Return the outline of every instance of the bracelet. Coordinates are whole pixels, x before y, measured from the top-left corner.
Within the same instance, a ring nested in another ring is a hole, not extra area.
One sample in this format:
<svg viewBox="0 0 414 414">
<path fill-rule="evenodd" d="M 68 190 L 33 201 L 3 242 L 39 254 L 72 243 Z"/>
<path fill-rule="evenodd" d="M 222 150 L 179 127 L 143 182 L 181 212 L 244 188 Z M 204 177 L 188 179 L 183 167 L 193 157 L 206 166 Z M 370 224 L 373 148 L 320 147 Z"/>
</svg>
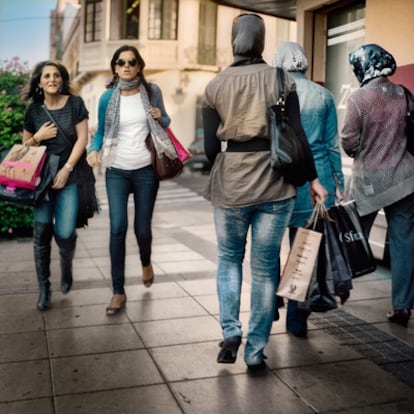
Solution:
<svg viewBox="0 0 414 414">
<path fill-rule="evenodd" d="M 34 136 L 33 134 L 32 139 L 36 144 L 39 144 L 39 140 L 38 142 Z"/>
<path fill-rule="evenodd" d="M 69 172 L 72 172 L 73 170 L 73 165 L 69 163 L 67 163 L 66 162 L 65 167 Z"/>
</svg>

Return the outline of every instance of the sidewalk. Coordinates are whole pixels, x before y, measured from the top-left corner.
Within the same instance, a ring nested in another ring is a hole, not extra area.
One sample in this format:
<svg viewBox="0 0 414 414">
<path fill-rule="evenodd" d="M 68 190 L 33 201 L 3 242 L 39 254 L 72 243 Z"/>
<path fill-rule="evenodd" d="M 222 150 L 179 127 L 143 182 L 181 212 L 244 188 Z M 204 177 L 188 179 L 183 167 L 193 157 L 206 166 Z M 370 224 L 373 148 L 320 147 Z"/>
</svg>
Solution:
<svg viewBox="0 0 414 414">
<path fill-rule="evenodd" d="M 104 312 L 111 296 L 110 265 L 108 250 L 108 217 L 105 202 L 103 211 L 92 220 L 88 229 L 80 230 L 74 267 L 75 281 L 72 291 L 63 296 L 58 289 L 60 276 L 57 246 L 52 246 L 52 310 L 42 313 L 35 309 L 38 292 L 33 260 L 31 239 L 0 241 L 0 412 L 10 414 L 103 414 L 165 414 L 229 414 L 376 413 L 414 413 L 414 319 L 407 329 L 387 323 L 385 314 L 390 308 L 390 273 L 382 267 L 374 273 L 355 280 L 350 300 L 336 311 L 311 315 L 308 339 L 304 340 L 287 334 L 284 327 L 285 309 L 281 309 L 281 319 L 275 323 L 266 352 L 270 372 L 265 377 L 253 378 L 247 376 L 242 345 L 236 365 L 216 364 L 218 344 L 221 339 L 215 283 L 216 251 L 212 212 L 207 202 L 172 181 L 162 183 L 153 223 L 153 262 L 156 278 L 153 286 L 147 290 L 141 283 L 141 270 L 132 229 L 132 215 L 127 240 L 127 308 L 117 317 L 107 317 Z M 246 329 L 249 313 L 249 277 L 243 286 L 242 321 Z M 103 182 L 100 178 L 97 183 L 100 194 L 104 193 Z"/>
</svg>

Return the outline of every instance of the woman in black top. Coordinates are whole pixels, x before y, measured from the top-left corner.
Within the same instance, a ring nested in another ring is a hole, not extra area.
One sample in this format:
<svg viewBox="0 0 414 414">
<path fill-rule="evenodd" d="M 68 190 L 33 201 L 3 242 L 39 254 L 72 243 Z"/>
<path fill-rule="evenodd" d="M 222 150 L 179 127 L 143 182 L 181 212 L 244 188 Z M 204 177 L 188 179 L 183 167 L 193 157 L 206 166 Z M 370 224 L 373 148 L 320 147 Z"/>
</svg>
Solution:
<svg viewBox="0 0 414 414">
<path fill-rule="evenodd" d="M 33 71 L 31 78 L 23 95 L 23 99 L 32 101 L 25 112 L 23 139 L 23 144 L 32 146 L 45 145 L 47 153 L 59 155 L 59 168 L 46 198 L 34 208 L 34 253 L 36 269 L 40 292 L 37 308 L 42 311 L 47 310 L 50 306 L 50 263 L 51 241 L 53 234 L 59 247 L 61 266 L 61 289 L 62 293 L 68 293 L 72 285 L 72 262 L 76 245 L 76 226 L 78 211 L 78 196 L 76 183 L 80 178 L 76 165 L 84 153 L 87 142 L 88 124 L 88 112 L 81 97 L 76 96 L 70 85 L 68 70 L 61 63 L 54 61 L 45 61 L 38 64 Z M 50 121 L 48 110 L 55 122 Z"/>
</svg>

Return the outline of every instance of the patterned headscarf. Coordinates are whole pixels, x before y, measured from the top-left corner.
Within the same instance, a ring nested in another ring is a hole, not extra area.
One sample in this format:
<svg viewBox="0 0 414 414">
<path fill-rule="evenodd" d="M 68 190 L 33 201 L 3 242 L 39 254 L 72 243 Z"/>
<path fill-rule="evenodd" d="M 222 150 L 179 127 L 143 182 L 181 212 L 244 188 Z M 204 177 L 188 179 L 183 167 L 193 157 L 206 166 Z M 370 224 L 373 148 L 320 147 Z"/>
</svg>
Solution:
<svg viewBox="0 0 414 414">
<path fill-rule="evenodd" d="M 272 61 L 272 66 L 283 68 L 285 70 L 291 72 L 305 72 L 308 68 L 308 61 L 303 48 L 297 42 L 283 42 L 277 49 Z"/>
<path fill-rule="evenodd" d="M 397 66 L 394 58 L 391 54 L 381 47 L 375 44 L 365 44 L 355 51 L 349 54 L 349 60 L 352 69 L 355 75 L 362 86 L 372 79 L 382 76 L 389 76 L 394 74 Z"/>
</svg>

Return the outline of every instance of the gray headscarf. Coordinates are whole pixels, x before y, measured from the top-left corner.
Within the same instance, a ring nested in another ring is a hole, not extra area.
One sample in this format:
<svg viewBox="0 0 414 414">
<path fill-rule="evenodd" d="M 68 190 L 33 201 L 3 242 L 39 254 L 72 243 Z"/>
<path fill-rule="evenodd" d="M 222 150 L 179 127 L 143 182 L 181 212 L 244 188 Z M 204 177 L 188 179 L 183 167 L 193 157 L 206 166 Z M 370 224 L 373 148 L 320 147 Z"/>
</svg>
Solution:
<svg viewBox="0 0 414 414">
<path fill-rule="evenodd" d="M 264 49 L 265 35 L 265 27 L 263 19 L 258 14 L 241 14 L 234 19 L 232 29 L 232 44 L 233 54 L 235 58 L 232 66 L 237 65 L 259 63 L 264 63 L 262 55 Z"/>
<path fill-rule="evenodd" d="M 397 66 L 394 58 L 391 54 L 381 47 L 375 44 L 365 44 L 355 51 L 349 54 L 349 60 L 352 69 L 355 75 L 362 86 L 372 79 L 382 76 L 391 76 L 395 71 Z"/>
<path fill-rule="evenodd" d="M 290 42 L 283 42 L 277 49 L 272 61 L 272 66 L 283 68 L 285 70 L 291 72 L 305 72 L 308 68 L 308 61 L 304 49 L 298 43 L 289 41 Z"/>
</svg>

